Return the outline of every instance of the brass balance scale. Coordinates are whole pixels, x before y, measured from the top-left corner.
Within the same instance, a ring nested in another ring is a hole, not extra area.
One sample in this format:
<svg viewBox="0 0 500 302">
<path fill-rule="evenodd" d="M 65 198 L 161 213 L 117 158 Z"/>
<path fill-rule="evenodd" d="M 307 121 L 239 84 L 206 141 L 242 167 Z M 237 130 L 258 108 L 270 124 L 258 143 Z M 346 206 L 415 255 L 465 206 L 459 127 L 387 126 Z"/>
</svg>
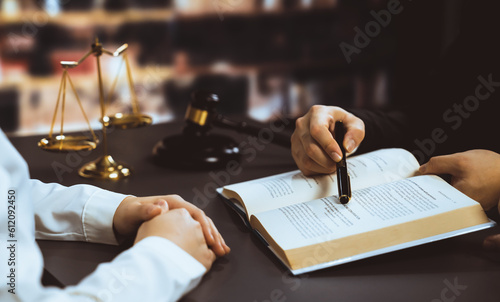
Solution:
<svg viewBox="0 0 500 302">
<path fill-rule="evenodd" d="M 104 48 L 96 37 L 95 43 L 91 45 L 91 50 L 78 61 L 61 61 L 60 63 L 63 69 L 62 79 L 59 89 L 58 96 L 50 130 L 48 137 L 44 138 L 38 142 L 38 146 L 43 150 L 56 152 L 89 151 L 95 149 L 99 141 L 91 127 L 75 88 L 67 70 L 78 66 L 92 54 L 96 57 L 97 65 L 99 92 L 99 97 L 101 112 L 103 155 L 97 159 L 86 164 L 80 168 L 78 172 L 81 177 L 93 179 L 106 179 L 117 180 L 122 179 L 131 175 L 131 168 L 125 164 L 114 160 L 112 156 L 108 154 L 106 127 L 115 127 L 119 129 L 127 129 L 136 128 L 152 124 L 152 118 L 147 115 L 141 114 L 134 88 L 127 52 L 128 45 L 124 44 L 114 52 L 110 52 Z M 121 56 L 126 66 L 127 79 L 131 97 L 132 114 L 118 113 L 112 116 L 106 116 L 106 104 L 109 103 L 109 98 L 113 95 L 120 72 L 120 68 L 111 87 L 107 102 L 104 101 L 104 93 L 100 62 L 100 56 L 106 54 L 115 57 Z M 66 88 L 68 82 L 73 92 L 90 131 L 91 136 L 79 135 L 64 135 L 64 115 L 66 99 Z M 53 131 L 59 108 L 61 106 L 61 123 L 59 135 L 54 135 Z"/>
</svg>

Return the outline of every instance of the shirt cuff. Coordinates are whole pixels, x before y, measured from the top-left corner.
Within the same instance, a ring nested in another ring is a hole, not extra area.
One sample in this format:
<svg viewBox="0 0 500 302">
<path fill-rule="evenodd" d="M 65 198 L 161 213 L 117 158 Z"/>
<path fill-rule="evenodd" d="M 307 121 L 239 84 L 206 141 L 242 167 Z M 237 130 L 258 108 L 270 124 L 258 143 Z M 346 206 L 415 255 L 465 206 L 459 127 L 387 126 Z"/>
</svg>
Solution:
<svg viewBox="0 0 500 302">
<path fill-rule="evenodd" d="M 118 245 L 113 229 L 113 219 L 116 209 L 127 195 L 120 194 L 105 190 L 100 189 L 93 193 L 85 205 L 82 216 L 83 230 L 86 241 L 100 243 L 111 244 Z"/>
</svg>

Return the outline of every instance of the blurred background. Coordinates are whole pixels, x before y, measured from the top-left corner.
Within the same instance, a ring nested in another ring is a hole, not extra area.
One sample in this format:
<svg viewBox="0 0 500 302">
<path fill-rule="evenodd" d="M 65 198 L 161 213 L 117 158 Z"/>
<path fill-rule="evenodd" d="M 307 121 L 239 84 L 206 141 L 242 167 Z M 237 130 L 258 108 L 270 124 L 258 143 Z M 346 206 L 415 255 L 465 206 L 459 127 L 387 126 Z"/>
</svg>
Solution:
<svg viewBox="0 0 500 302">
<path fill-rule="evenodd" d="M 296 117 L 302 115 L 314 104 L 336 105 L 346 108 L 386 108 L 404 106 L 405 95 L 418 88 L 419 79 L 429 72 L 456 34 L 461 0 L 412 1 L 350 0 L 91 0 L 0 0 L 0 125 L 5 132 L 22 135 L 48 133 L 51 124 L 62 74 L 61 61 L 79 60 L 88 51 L 95 38 L 99 38 L 105 48 L 112 51 L 127 42 L 135 89 L 142 112 L 152 115 L 155 123 L 183 118 L 192 90 L 207 89 L 219 94 L 221 101 L 219 111 L 229 115 L 246 116 L 263 122 L 280 116 Z M 90 57 L 79 66 L 68 71 L 93 127 L 100 128 L 98 121 L 100 114 L 95 57 Z M 131 111 L 130 94 L 121 58 L 102 56 L 104 89 L 106 94 L 117 76 L 117 90 L 108 96 L 107 113 Z M 68 88 L 64 125 L 66 130 L 86 129 L 86 123 L 75 98 Z"/>
</svg>

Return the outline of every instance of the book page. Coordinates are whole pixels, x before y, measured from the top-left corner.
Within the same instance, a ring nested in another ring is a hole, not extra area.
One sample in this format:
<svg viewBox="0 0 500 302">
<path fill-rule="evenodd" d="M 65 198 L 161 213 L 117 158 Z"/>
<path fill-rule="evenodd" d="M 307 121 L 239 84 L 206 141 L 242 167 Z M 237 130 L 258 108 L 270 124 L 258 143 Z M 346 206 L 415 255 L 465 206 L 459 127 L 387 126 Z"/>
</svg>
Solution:
<svg viewBox="0 0 500 302">
<path fill-rule="evenodd" d="M 285 250 L 307 246 L 404 223 L 469 206 L 479 205 L 478 203 L 463 194 L 437 176 L 419 176 L 360 190 L 354 192 L 351 201 L 345 205 L 341 204 L 336 198 L 328 197 L 300 204 L 296 204 L 273 210 L 256 214 L 252 219 L 257 218 L 262 225 L 279 246 Z"/>
<path fill-rule="evenodd" d="M 324 175 L 309 177 L 305 176 L 297 170 L 281 174 L 232 185 L 224 187 L 223 195 L 227 197 L 234 197 L 231 193 L 236 193 L 243 201 L 248 217 L 256 213 L 278 208 L 289 205 L 334 195 L 338 196 L 337 178 L 336 174 Z M 411 153 L 403 149 L 383 149 L 380 150 L 348 158 L 347 164 L 350 177 L 352 191 L 413 176 L 419 167 L 418 163 Z"/>
</svg>

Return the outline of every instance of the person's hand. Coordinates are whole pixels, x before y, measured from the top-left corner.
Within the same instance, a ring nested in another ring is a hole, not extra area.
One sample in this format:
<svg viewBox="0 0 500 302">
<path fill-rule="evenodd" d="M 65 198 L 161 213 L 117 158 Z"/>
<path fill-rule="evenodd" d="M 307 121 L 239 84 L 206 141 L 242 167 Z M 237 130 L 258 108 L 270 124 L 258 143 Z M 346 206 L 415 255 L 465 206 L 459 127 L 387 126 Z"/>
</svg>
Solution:
<svg viewBox="0 0 500 302">
<path fill-rule="evenodd" d="M 466 152 L 434 157 L 429 160 L 429 162 L 421 166 L 419 171 L 424 174 L 449 174 L 452 176 L 451 183 L 457 189 L 480 203 L 486 211 L 497 206 L 500 213 L 500 154 L 486 150 L 471 150 Z M 484 241 L 483 245 L 485 249 L 500 251 L 500 234 L 487 237 Z"/>
<path fill-rule="evenodd" d="M 166 238 L 184 250 L 209 270 L 216 257 L 215 254 L 208 246 L 200 223 L 193 218 L 185 208 L 174 209 L 159 215 L 144 223 L 139 227 L 135 241 L 136 243 L 145 238 L 151 236 L 156 236 Z"/>
<path fill-rule="evenodd" d="M 156 216 L 169 210 L 168 204 L 166 200 L 170 196 L 165 196 L 161 198 L 155 198 L 127 196 L 120 204 L 116 210 L 113 219 L 113 227 L 116 235 L 121 237 L 132 236 L 136 233 L 138 228 L 144 221 L 148 221 Z"/>
<path fill-rule="evenodd" d="M 486 150 L 471 150 L 465 152 L 433 157 L 425 164 L 420 167 L 419 171 L 424 174 L 451 174 L 451 183 L 454 187 L 473 199 L 479 202 L 486 211 L 498 205 L 500 197 L 500 154 Z"/>
<path fill-rule="evenodd" d="M 292 155 L 297 165 L 304 175 L 323 174 L 329 174 L 334 172 L 336 168 L 336 162 L 341 161 L 342 155 L 340 148 L 333 135 L 336 121 L 342 121 L 346 130 L 346 134 L 343 143 L 347 153 L 352 153 L 359 145 L 363 139 L 365 134 L 365 129 L 364 122 L 352 114 L 339 107 L 315 105 L 309 110 L 307 114 L 296 120 L 296 128 L 291 139 L 292 151 Z"/>
<path fill-rule="evenodd" d="M 167 195 L 165 196 L 135 197 L 130 196 L 124 199 L 117 209 L 114 216 L 113 223 L 116 233 L 123 236 L 132 236 L 143 222 L 152 219 L 152 218 L 169 210 L 182 208 L 186 209 L 193 218 L 200 223 L 208 245 L 209 245 L 219 257 L 229 253 L 230 249 L 227 245 L 211 219 L 206 216 L 204 212 L 192 204 L 186 201 L 178 195 Z"/>
</svg>

